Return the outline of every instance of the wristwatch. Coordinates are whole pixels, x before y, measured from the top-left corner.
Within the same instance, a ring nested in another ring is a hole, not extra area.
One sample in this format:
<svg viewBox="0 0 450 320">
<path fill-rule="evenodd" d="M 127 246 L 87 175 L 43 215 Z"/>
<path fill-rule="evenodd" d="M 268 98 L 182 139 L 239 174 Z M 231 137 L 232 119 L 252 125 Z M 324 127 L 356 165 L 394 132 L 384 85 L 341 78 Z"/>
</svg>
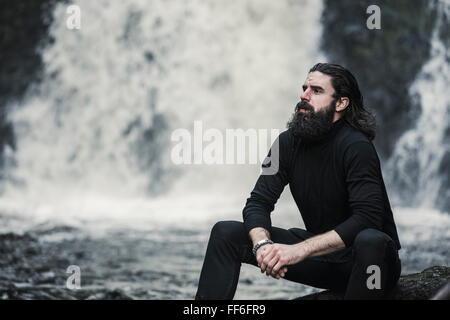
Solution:
<svg viewBox="0 0 450 320">
<path fill-rule="evenodd" d="M 265 239 L 260 241 L 255 244 L 252 250 L 254 256 L 256 257 L 256 253 L 259 248 L 267 244 L 271 244 L 275 243 L 271 240 L 269 239 Z"/>
</svg>

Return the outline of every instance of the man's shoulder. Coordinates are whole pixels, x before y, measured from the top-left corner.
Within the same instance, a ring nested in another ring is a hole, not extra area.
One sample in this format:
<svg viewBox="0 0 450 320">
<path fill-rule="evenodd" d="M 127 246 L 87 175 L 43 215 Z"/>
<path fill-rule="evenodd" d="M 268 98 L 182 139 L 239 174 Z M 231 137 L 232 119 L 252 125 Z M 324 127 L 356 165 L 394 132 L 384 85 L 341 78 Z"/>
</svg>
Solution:
<svg viewBox="0 0 450 320">
<path fill-rule="evenodd" d="M 377 152 L 375 146 L 366 134 L 359 130 L 347 124 L 343 128 L 339 133 L 337 146 L 338 152 L 342 157 L 347 159 L 356 157 L 362 161 L 368 162 L 374 160 L 379 161 Z"/>
<path fill-rule="evenodd" d="M 336 140 L 339 145 L 339 148 L 345 149 L 350 146 L 360 142 L 360 143 L 364 142 L 370 144 L 371 144 L 371 141 L 366 134 L 365 134 L 361 131 L 353 127 L 348 124 L 345 124 L 339 132 Z"/>
<path fill-rule="evenodd" d="M 284 139 L 291 139 L 293 136 L 291 130 L 287 129 L 286 129 L 279 134 L 280 140 L 281 138 Z"/>
<path fill-rule="evenodd" d="M 288 146 L 292 146 L 295 140 L 295 138 L 291 131 L 288 128 L 280 133 L 278 137 L 280 144 L 287 147 Z"/>
<path fill-rule="evenodd" d="M 296 142 L 299 140 L 292 134 L 291 130 L 287 129 L 287 130 L 282 131 L 278 136 L 275 142 L 278 142 L 279 150 L 280 150 L 280 154 L 283 155 L 283 158 L 289 157 L 291 155 L 295 148 Z"/>
</svg>

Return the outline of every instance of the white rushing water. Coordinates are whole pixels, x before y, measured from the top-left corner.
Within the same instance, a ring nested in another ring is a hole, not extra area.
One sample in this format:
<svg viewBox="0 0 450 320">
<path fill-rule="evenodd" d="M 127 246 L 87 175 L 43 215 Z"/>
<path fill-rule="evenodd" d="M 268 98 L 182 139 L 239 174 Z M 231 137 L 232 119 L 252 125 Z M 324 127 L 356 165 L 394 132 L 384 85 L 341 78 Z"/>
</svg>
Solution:
<svg viewBox="0 0 450 320">
<path fill-rule="evenodd" d="M 238 0 L 223 2 L 201 0 L 191 1 L 134 0 L 126 1 L 80 1 L 72 2 L 81 9 L 81 30 L 69 30 L 66 26 L 68 3 L 56 6 L 51 32 L 54 42 L 41 53 L 45 64 L 45 76 L 36 94 L 29 96 L 23 104 L 11 106 L 10 119 L 14 126 L 18 149 L 8 157 L 14 160 L 0 203 L 2 211 L 27 216 L 31 219 L 61 219 L 65 221 L 118 219 L 124 223 L 137 224 L 134 220 L 149 219 L 158 223 L 186 223 L 224 214 L 239 218 L 245 201 L 259 173 L 259 165 L 174 165 L 169 155 L 174 143 L 169 140 L 174 129 L 183 128 L 193 132 L 194 121 L 201 120 L 205 129 L 214 127 L 224 133 L 226 129 L 283 129 L 299 98 L 301 84 L 311 66 L 322 59 L 319 52 L 321 3 L 314 0 L 296 1 L 274 1 Z M 158 191 L 159 196 L 148 195 L 148 189 Z"/>
<path fill-rule="evenodd" d="M 404 273 L 421 271 L 427 266 L 438 263 L 449 266 L 450 262 L 450 249 L 448 245 L 450 238 L 450 212 L 442 212 L 433 209 L 439 197 L 443 197 L 442 192 L 450 192 L 441 188 L 442 179 L 439 170 L 444 154 L 449 151 L 449 145 L 444 142 L 446 132 L 450 119 L 450 97 L 446 94 L 450 78 L 449 49 L 439 38 L 439 31 L 445 21 L 444 16 L 450 17 L 450 3 L 442 1 L 437 3 L 438 7 L 438 17 L 431 41 L 430 59 L 423 66 L 421 71 L 410 89 L 410 96 L 418 98 L 421 106 L 421 114 L 413 128 L 405 132 L 398 141 L 391 157 L 385 167 L 385 175 L 388 186 L 392 186 L 390 194 L 391 202 L 395 207 L 393 209 L 403 248 L 401 252 L 401 258 L 407 262 L 402 269 Z"/>
<path fill-rule="evenodd" d="M 116 226 L 147 229 L 169 226 L 208 229 L 215 220 L 241 219 L 241 211 L 259 173 L 259 165 L 174 165 L 170 160 L 171 134 L 177 127 L 193 131 L 194 120 L 202 120 L 204 128 L 231 129 L 283 129 L 299 98 L 301 84 L 313 63 L 325 60 L 319 51 L 321 3 L 314 0 L 296 1 L 264 1 L 256 0 L 217 2 L 203 0 L 189 1 L 79 1 L 73 2 L 81 8 L 81 30 L 70 30 L 66 28 L 67 4 L 59 4 L 55 10 L 51 34 L 56 41 L 43 51 L 45 75 L 37 94 L 29 96 L 22 105 L 12 106 L 10 117 L 15 129 L 18 150 L 8 156 L 16 162 L 0 200 L 0 208 L 4 219 L 10 219 L 2 227 L 8 231 L 25 230 L 31 226 L 47 222 L 75 225 L 99 234 L 101 227 Z M 392 208 L 406 248 L 414 238 L 427 238 L 431 241 L 448 238 L 448 215 L 427 208 L 432 202 L 439 181 L 435 169 L 443 151 L 439 144 L 442 138 L 448 97 L 444 94 L 449 72 L 441 41 L 434 37 L 432 56 L 411 90 L 419 94 L 424 109 L 417 126 L 399 141 L 395 155 L 395 169 L 405 181 L 411 176 L 407 162 L 420 162 L 420 178 L 424 200 L 422 208 Z M 287 188 L 273 213 L 273 224 L 281 227 L 302 226 L 300 216 Z M 147 193 L 148 188 L 160 191 L 157 196 Z M 411 153 L 412 147 L 425 152 Z M 390 198 L 395 197 L 387 185 Z M 422 219 L 431 217 L 426 225 Z"/>
<path fill-rule="evenodd" d="M 416 80 L 410 88 L 410 96 L 418 98 L 421 106 L 421 114 L 413 128 L 404 133 L 397 143 L 392 156 L 387 166 L 391 183 L 397 187 L 394 201 L 403 205 L 407 203 L 413 207 L 429 208 L 434 206 L 438 197 L 443 196 L 441 186 L 441 178 L 439 170 L 443 157 L 450 150 L 450 146 L 443 142 L 450 119 L 450 96 L 446 94 L 450 80 L 450 64 L 447 59 L 450 55 L 449 49 L 439 38 L 438 33 L 444 22 L 442 15 L 450 16 L 450 3 L 439 2 L 439 15 L 431 41 L 431 52 L 429 61 L 424 65 Z"/>
</svg>

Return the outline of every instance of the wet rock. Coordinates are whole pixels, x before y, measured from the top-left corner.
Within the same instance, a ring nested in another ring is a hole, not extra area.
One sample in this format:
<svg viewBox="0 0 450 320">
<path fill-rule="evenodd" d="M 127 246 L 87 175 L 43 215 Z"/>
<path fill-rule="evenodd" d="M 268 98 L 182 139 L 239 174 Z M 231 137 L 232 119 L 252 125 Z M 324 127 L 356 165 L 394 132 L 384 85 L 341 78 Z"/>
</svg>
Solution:
<svg viewBox="0 0 450 320">
<path fill-rule="evenodd" d="M 134 300 L 134 298 L 124 292 L 123 290 L 119 289 L 115 289 L 111 291 L 105 291 L 97 293 L 88 297 L 86 300 Z"/>
<path fill-rule="evenodd" d="M 82 268 L 82 289 L 71 290 L 66 287 L 67 275 L 66 271 L 67 267 L 75 262 L 84 265 L 84 258 L 103 259 L 99 261 L 100 266 L 104 258 L 109 263 L 115 251 L 101 250 L 92 249 L 93 242 L 87 238 L 75 243 L 71 241 L 48 242 L 44 241 L 34 233 L 17 234 L 11 233 L 0 234 L 0 266 L 2 271 L 0 275 L 0 300 L 82 300 L 86 299 L 93 300 L 131 300 L 137 298 L 121 289 L 106 289 L 93 282 L 98 280 L 94 270 L 86 266 Z M 97 255 L 92 256 L 88 254 L 89 248 L 93 251 L 97 251 Z M 104 268 L 109 270 L 110 266 L 106 264 Z M 100 249 L 104 249 L 104 245 L 100 244 Z M 100 252 L 106 256 L 99 257 Z M 130 281 L 139 281 L 139 279 L 133 279 Z"/>
<path fill-rule="evenodd" d="M 388 300 L 427 300 L 436 297 L 437 293 L 447 286 L 450 281 L 450 267 L 442 266 L 434 266 L 429 268 L 428 268 L 419 273 L 405 275 L 401 276 L 397 285 L 389 297 Z M 343 294 L 328 290 L 297 298 L 296 300 L 343 300 Z M 444 292 L 437 297 L 447 297 Z"/>
</svg>

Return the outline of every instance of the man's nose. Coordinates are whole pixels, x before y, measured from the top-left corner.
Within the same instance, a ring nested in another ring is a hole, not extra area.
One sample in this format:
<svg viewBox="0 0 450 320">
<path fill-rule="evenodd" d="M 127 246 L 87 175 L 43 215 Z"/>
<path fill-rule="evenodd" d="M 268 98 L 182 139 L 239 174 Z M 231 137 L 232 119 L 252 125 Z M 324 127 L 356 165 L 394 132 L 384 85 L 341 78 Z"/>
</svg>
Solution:
<svg viewBox="0 0 450 320">
<path fill-rule="evenodd" d="M 304 91 L 301 96 L 301 100 L 304 101 L 304 100 L 308 102 L 309 102 L 310 98 L 310 96 L 309 89 L 308 89 Z"/>
</svg>

